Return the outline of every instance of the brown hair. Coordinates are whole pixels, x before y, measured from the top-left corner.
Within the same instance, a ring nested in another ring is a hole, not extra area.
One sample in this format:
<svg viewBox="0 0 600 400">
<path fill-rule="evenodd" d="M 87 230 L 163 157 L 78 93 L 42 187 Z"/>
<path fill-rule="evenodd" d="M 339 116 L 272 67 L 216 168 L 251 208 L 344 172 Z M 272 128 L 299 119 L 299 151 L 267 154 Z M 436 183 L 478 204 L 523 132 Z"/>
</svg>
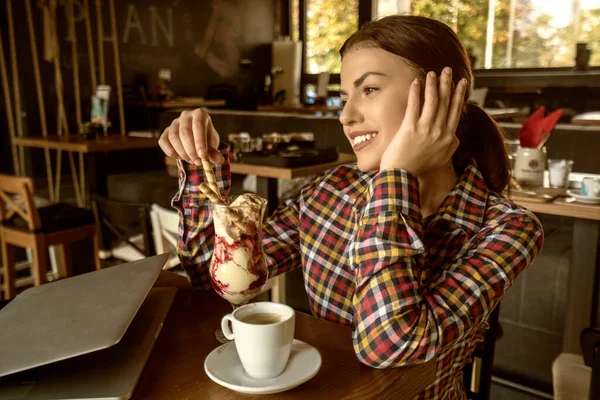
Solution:
<svg viewBox="0 0 600 400">
<path fill-rule="evenodd" d="M 424 79 L 428 71 L 433 71 L 439 76 L 445 66 L 451 67 L 454 85 L 464 78 L 470 88 L 473 80 L 472 70 L 468 56 L 458 37 L 450 27 L 439 21 L 419 16 L 393 15 L 366 23 L 356 32 L 348 38 L 340 50 L 341 57 L 351 49 L 364 48 L 380 48 L 403 58 L 414 71 L 419 79 Z M 458 173 L 462 173 L 471 160 L 475 159 L 489 190 L 500 192 L 506 187 L 510 178 L 510 164 L 504 144 L 505 134 L 495 121 L 482 109 L 476 105 L 467 103 L 469 94 L 467 91 L 460 121 L 456 134 L 461 143 L 452 158 L 454 166 Z"/>
</svg>

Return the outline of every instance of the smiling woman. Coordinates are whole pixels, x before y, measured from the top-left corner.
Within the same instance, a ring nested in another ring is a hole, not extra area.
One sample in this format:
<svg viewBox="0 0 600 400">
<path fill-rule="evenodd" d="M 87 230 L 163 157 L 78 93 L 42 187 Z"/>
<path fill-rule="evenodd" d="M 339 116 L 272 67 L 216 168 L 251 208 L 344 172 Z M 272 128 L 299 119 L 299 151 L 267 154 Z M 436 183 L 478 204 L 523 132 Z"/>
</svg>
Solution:
<svg viewBox="0 0 600 400">
<path fill-rule="evenodd" d="M 456 87 L 452 104 L 444 103 L 444 97 L 431 99 L 431 110 L 438 105 L 443 115 L 439 116 L 438 129 L 442 129 L 441 122 L 453 122 L 447 128 L 451 135 L 455 134 L 460 143 L 452 156 L 454 170 L 461 172 L 474 158 L 489 188 L 501 192 L 508 183 L 510 165 L 503 141 L 504 135 L 495 121 L 476 105 L 467 105 L 468 94 L 462 90 L 463 97 L 459 98 L 461 80 L 469 88 L 472 82 L 472 73 L 467 54 L 455 33 L 447 26 L 437 21 L 423 17 L 393 16 L 367 25 L 348 39 L 340 51 L 343 60 L 341 76 L 342 83 L 340 92 L 343 102 L 347 104 L 339 120 L 352 141 L 357 134 L 353 132 L 359 124 L 351 118 L 367 119 L 361 124 L 368 125 L 377 122 L 382 131 L 377 148 L 371 146 L 370 155 L 357 153 L 359 167 L 363 170 L 370 170 L 379 167 L 379 159 L 402 123 L 409 98 L 408 94 L 415 79 L 433 81 L 434 77 L 426 78 L 428 70 L 440 76 L 440 86 L 445 78 L 449 78 L 452 88 Z M 349 109 L 348 104 L 350 90 L 361 94 L 351 96 L 357 102 Z M 419 108 L 425 108 L 424 100 L 420 101 L 421 93 L 419 93 Z M 415 51 L 415 49 L 427 49 L 427 51 Z M 443 70 L 450 73 L 440 75 Z M 448 106 L 452 109 L 447 116 Z M 355 150 L 362 150 L 366 144 Z M 352 86 L 345 82 L 351 80 Z"/>
<path fill-rule="evenodd" d="M 436 380 L 417 397 L 421 399 L 466 399 L 463 377 L 463 367 L 487 329 L 487 319 L 520 273 L 529 266 L 542 247 L 544 233 L 536 217 L 500 194 L 508 180 L 508 162 L 500 130 L 486 113 L 478 107 L 465 105 L 472 72 L 466 53 L 452 30 L 440 22 L 422 17 L 394 16 L 365 24 L 342 46 L 341 93 L 345 103 L 340 121 L 357 157 L 357 163 L 336 167 L 306 186 L 296 199 L 285 202 L 264 222 L 262 243 L 271 277 L 302 267 L 311 311 L 316 316 L 352 327 L 352 339 L 357 359 L 374 368 L 407 367 L 436 359 Z M 226 197 L 231 181 L 227 146 L 220 145 L 209 115 L 203 110 L 182 113 L 161 136 L 160 145 L 167 155 L 179 159 L 180 188 L 172 203 L 180 214 L 179 256 L 193 284 L 209 290 L 208 265 L 213 249 L 214 231 L 209 201 L 197 188 L 205 180 L 200 158 L 209 158 L 218 165 L 214 173 L 222 195 Z"/>
</svg>

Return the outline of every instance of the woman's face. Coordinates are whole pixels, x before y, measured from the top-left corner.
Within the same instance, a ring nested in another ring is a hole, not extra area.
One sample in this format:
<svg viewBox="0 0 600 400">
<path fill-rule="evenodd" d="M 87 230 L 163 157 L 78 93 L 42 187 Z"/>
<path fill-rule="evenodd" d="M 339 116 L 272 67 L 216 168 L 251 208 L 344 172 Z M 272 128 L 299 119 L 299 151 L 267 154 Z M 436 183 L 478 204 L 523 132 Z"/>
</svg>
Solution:
<svg viewBox="0 0 600 400">
<path fill-rule="evenodd" d="M 379 48 L 365 48 L 348 51 L 343 57 L 341 68 L 341 97 L 345 105 L 340 118 L 344 131 L 357 157 L 357 163 L 360 170 L 365 172 L 379 169 L 381 157 L 391 140 L 398 131 L 404 118 L 410 85 L 416 77 L 415 73 L 400 57 Z"/>
</svg>

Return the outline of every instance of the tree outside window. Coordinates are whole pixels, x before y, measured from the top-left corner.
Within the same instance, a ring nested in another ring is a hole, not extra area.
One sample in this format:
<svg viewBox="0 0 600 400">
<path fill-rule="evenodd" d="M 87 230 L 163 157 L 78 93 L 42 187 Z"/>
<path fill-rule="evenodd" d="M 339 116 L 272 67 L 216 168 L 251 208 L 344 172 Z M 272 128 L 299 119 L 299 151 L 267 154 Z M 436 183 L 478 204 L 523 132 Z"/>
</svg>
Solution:
<svg viewBox="0 0 600 400">
<path fill-rule="evenodd" d="M 345 41 L 358 27 L 358 0 L 307 0 L 306 31 L 306 73 L 313 74 L 321 72 L 340 73 L 340 63 L 339 50 Z"/>
<path fill-rule="evenodd" d="M 589 65 L 600 65 L 600 0 L 563 0 L 559 1 L 539 0 L 379 0 L 377 6 L 377 16 L 399 13 L 427 16 L 444 22 L 455 30 L 463 43 L 477 58 L 475 68 L 523 68 L 568 67 L 574 66 L 576 42 L 586 42 L 592 53 Z"/>
</svg>

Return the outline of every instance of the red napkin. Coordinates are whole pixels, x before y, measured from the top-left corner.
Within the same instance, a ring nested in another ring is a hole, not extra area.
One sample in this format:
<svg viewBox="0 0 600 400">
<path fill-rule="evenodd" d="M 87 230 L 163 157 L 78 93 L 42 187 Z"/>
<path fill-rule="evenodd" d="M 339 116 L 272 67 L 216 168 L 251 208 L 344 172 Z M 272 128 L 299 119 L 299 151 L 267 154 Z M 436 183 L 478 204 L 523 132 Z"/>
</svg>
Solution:
<svg viewBox="0 0 600 400">
<path fill-rule="evenodd" d="M 525 121 L 519 132 L 519 139 L 521 147 L 530 148 L 541 148 L 545 143 L 563 113 L 563 109 L 559 109 L 551 113 L 546 117 L 544 117 L 545 107 L 540 107 Z"/>
</svg>

